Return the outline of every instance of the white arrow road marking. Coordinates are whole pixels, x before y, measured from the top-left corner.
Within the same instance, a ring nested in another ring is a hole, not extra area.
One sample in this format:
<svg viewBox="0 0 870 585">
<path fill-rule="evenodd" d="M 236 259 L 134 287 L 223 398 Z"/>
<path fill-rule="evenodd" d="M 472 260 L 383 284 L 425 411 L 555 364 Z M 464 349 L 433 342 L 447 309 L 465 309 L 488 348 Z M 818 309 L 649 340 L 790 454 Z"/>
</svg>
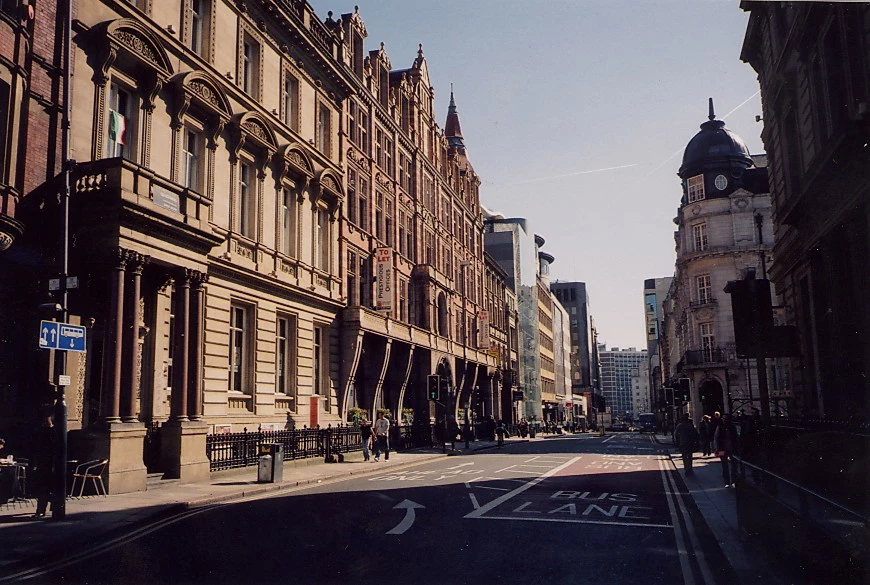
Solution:
<svg viewBox="0 0 870 585">
<path fill-rule="evenodd" d="M 473 493 L 468 494 L 471 500 L 474 509 L 479 509 L 480 505 L 476 497 Z"/>
<path fill-rule="evenodd" d="M 412 501 L 405 499 L 394 507 L 394 509 L 405 509 L 406 512 L 404 517 L 400 523 L 385 534 L 402 534 L 408 530 L 413 524 L 415 520 L 415 508 L 424 509 L 424 506 Z"/>
</svg>

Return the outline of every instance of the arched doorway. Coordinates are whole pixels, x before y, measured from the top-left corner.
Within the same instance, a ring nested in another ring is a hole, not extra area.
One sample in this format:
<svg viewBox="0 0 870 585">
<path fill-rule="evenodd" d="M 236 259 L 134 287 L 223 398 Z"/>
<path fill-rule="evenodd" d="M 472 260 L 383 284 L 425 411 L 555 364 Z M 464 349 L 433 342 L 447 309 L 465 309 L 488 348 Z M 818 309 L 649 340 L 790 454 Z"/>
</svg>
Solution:
<svg viewBox="0 0 870 585">
<path fill-rule="evenodd" d="M 707 379 L 702 382 L 699 388 L 699 397 L 703 414 L 711 415 L 715 412 L 725 413 L 723 390 L 721 385 L 716 379 Z"/>
</svg>

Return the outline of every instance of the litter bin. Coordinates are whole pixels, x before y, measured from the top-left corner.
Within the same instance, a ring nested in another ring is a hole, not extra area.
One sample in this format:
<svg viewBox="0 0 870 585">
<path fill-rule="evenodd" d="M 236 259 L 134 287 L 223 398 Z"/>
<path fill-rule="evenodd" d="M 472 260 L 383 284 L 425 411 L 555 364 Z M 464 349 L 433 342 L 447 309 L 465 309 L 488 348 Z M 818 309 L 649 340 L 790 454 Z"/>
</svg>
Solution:
<svg viewBox="0 0 870 585">
<path fill-rule="evenodd" d="M 283 444 L 264 444 L 260 446 L 260 452 L 258 472 L 258 483 L 266 483 L 281 482 L 283 479 Z"/>
</svg>

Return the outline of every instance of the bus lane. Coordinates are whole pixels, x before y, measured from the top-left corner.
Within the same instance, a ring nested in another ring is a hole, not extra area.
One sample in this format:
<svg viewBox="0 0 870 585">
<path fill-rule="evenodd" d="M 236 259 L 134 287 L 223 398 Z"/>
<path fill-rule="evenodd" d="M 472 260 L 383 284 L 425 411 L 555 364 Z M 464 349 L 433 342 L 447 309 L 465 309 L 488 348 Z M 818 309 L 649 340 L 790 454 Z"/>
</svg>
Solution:
<svg viewBox="0 0 870 585">
<path fill-rule="evenodd" d="M 666 496 L 661 489 L 661 473 L 656 456 L 640 456 L 632 454 L 598 453 L 575 458 L 529 481 L 467 514 L 466 518 L 477 519 L 617 525 L 664 529 L 673 527 Z"/>
</svg>

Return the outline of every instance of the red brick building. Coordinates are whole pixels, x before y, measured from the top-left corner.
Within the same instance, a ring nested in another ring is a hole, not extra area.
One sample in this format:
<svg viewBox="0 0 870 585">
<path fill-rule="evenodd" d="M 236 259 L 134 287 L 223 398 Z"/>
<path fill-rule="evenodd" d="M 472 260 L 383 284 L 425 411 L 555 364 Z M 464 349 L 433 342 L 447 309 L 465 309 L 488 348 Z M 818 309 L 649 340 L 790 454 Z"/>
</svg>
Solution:
<svg viewBox="0 0 870 585">
<path fill-rule="evenodd" d="M 64 29 L 63 2 L 28 3 L 23 0 L 1 0 L 0 5 L 0 300 L 0 410 L 16 413 L 14 421 L 23 422 L 35 414 L 35 407 L 42 393 L 35 390 L 33 377 L 28 378 L 28 372 L 47 371 L 46 357 L 32 351 L 36 346 L 37 330 L 30 325 L 37 316 L 34 312 L 39 302 L 48 301 L 46 286 L 37 286 L 45 268 L 55 265 L 57 254 L 39 252 L 25 241 L 57 241 L 45 234 L 60 231 L 50 229 L 52 219 L 46 218 L 37 225 L 27 225 L 26 209 L 30 201 L 50 201 L 58 192 L 55 180 L 61 169 L 61 126 L 63 86 L 63 33 Z M 38 297 L 40 290 L 45 292 L 45 299 Z"/>
</svg>

